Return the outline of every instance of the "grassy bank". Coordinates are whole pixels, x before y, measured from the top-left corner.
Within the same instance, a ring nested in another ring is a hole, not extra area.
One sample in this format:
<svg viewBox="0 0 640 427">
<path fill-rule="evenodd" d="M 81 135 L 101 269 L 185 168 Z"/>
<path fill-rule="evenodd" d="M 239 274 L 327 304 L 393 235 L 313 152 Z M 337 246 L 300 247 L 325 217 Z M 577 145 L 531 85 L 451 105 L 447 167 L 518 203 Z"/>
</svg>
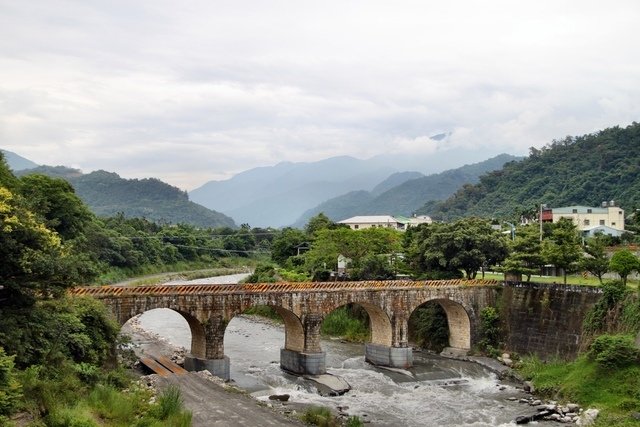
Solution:
<svg viewBox="0 0 640 427">
<path fill-rule="evenodd" d="M 45 368 L 41 366 L 33 366 L 21 371 L 15 372 L 15 378 L 20 385 L 21 395 L 15 402 L 14 412 L 18 414 L 21 421 L 14 422 L 8 417 L 4 418 L 0 415 L 0 426 L 24 425 L 23 419 L 30 420 L 29 425 L 36 427 L 95 427 L 164 426 L 187 427 L 191 425 L 191 413 L 184 409 L 180 392 L 174 385 L 155 395 L 153 390 L 137 383 L 122 369 L 104 370 L 88 364 L 75 364 L 67 362 L 60 366 Z"/>
<path fill-rule="evenodd" d="M 536 393 L 544 397 L 561 401 L 569 401 L 578 403 L 585 408 L 596 408 L 601 411 L 595 426 L 607 427 L 612 426 L 639 426 L 639 422 L 631 417 L 632 413 L 640 411 L 640 368 L 637 364 L 613 369 L 604 369 L 585 354 L 573 362 L 566 362 L 558 361 L 546 363 L 534 358 L 524 359 L 519 370 L 523 377 L 532 380 L 536 388 Z"/>
<path fill-rule="evenodd" d="M 592 276 L 584 277 L 580 275 L 567 275 L 567 284 L 575 285 L 594 286 L 600 286 L 600 282 L 597 278 Z M 563 277 L 559 276 L 531 276 L 531 282 L 544 283 L 552 283 L 563 284 Z M 504 275 L 501 273 L 490 272 L 492 273 L 485 272 L 484 278 L 487 279 L 500 280 L 504 280 Z M 639 280 L 632 279 L 628 279 L 627 286 L 632 289 L 637 289 L 640 282 Z M 478 273 L 478 278 L 482 278 L 481 273 Z M 609 278 L 604 281 L 610 280 Z"/>
</svg>

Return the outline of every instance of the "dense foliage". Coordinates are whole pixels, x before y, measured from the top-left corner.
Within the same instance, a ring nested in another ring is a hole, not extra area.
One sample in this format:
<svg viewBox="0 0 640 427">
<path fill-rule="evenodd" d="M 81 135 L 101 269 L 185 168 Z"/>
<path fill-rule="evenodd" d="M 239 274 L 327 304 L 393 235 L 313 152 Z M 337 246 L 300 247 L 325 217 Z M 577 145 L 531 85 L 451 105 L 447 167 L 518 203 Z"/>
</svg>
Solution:
<svg viewBox="0 0 640 427">
<path fill-rule="evenodd" d="M 486 221 L 473 218 L 450 223 L 436 223 L 429 225 L 422 225 L 408 230 L 405 235 L 406 259 L 412 270 L 421 275 L 434 278 L 453 277 L 458 277 L 461 271 L 465 272 L 467 278 L 475 278 L 480 268 L 498 264 L 508 255 L 506 239 Z"/>
<path fill-rule="evenodd" d="M 176 392 L 168 392 L 160 396 L 156 403 L 149 403 L 149 392 L 132 389 L 131 380 L 113 367 L 117 364 L 114 355 L 119 329 L 100 302 L 85 298 L 66 298 L 65 290 L 72 286 L 94 282 L 101 276 L 105 278 L 119 271 L 125 274 L 165 265 L 169 268 L 181 262 L 215 265 L 222 257 L 248 256 L 271 246 L 272 233 L 243 226 L 239 229 L 199 229 L 189 225 L 160 225 L 145 219 L 127 218 L 122 214 L 107 218 L 97 218 L 75 193 L 74 189 L 66 180 L 42 175 L 14 176 L 0 155 L 0 305 L 0 425 L 7 424 L 7 418 L 17 411 L 29 412 L 35 420 L 49 426 L 154 425 L 159 422 L 185 427 L 190 424 L 190 414 L 183 411 Z"/>
<path fill-rule="evenodd" d="M 578 204 L 598 207 L 602 201 L 613 200 L 629 212 L 640 206 L 640 181 L 638 177 L 638 165 L 640 161 L 640 124 L 634 123 L 626 128 L 614 127 L 592 134 L 555 141 L 541 149 L 531 148 L 529 157 L 519 162 L 506 164 L 502 169 L 482 176 L 479 183 L 466 185 L 445 201 L 425 204 L 418 212 L 445 220 L 467 216 L 476 216 L 518 219 L 522 216 L 533 217 L 543 202 L 551 206 L 566 206 Z"/>
</svg>

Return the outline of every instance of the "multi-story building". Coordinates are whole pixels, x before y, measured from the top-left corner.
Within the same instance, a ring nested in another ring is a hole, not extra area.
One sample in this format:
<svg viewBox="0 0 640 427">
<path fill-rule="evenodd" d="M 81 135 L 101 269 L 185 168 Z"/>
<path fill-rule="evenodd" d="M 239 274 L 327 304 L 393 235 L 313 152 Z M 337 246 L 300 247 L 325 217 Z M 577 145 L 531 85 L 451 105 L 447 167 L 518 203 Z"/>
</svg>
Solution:
<svg viewBox="0 0 640 427">
<path fill-rule="evenodd" d="M 570 218 L 579 229 L 588 234 L 592 234 L 597 231 L 601 231 L 607 234 L 611 234 L 618 235 L 624 233 L 624 211 L 622 208 L 615 206 L 614 201 L 602 203 L 601 207 L 573 206 L 554 208 L 543 208 L 541 212 L 541 218 L 542 222 L 551 222 L 556 223 L 562 218 Z"/>
</svg>

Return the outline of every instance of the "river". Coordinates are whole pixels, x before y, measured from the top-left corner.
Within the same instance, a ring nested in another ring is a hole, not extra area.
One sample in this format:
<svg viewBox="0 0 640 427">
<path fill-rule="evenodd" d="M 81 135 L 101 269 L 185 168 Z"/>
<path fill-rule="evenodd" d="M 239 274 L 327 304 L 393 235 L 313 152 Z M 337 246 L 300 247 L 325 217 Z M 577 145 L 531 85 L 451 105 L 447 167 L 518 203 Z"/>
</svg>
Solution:
<svg viewBox="0 0 640 427">
<path fill-rule="evenodd" d="M 268 401 L 268 395 L 289 393 L 291 404 L 312 404 L 335 408 L 340 407 L 351 415 L 356 415 L 376 426 L 496 426 L 514 425 L 515 416 L 536 412 L 530 407 L 508 399 L 525 397 L 524 393 L 513 384 L 500 382 L 495 374 L 474 363 L 454 360 L 419 352 L 414 353 L 414 367 L 402 373 L 373 367 L 364 361 L 364 345 L 348 343 L 337 340 L 322 340 L 322 347 L 326 354 L 327 372 L 344 378 L 353 388 L 343 396 L 331 397 L 319 395 L 309 381 L 284 373 L 279 366 L 279 352 L 284 343 L 284 326 L 237 315 L 228 325 L 224 341 L 225 354 L 231 359 L 231 377 L 239 387 L 251 393 L 259 400 Z M 156 309 L 139 316 L 142 328 L 161 336 L 175 345 L 189 348 L 191 336 L 187 322 L 177 313 L 167 309 Z M 189 283 L 237 283 L 245 274 L 195 280 Z"/>
</svg>

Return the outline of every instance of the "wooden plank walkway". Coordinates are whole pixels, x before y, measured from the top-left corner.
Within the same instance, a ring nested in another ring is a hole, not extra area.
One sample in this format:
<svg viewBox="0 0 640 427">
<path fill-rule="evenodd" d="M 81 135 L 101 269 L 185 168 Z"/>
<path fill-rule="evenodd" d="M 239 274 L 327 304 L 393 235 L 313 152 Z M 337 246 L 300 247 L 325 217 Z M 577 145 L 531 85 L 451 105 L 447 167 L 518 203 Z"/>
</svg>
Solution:
<svg viewBox="0 0 640 427">
<path fill-rule="evenodd" d="M 154 359 L 150 357 L 142 357 L 140 359 L 141 363 L 155 373 L 161 376 L 166 377 L 172 375 L 172 372 L 159 363 Z"/>
<path fill-rule="evenodd" d="M 184 375 L 189 372 L 169 359 L 168 357 L 162 355 L 160 356 L 153 356 L 159 363 L 169 370 L 174 374 L 179 375 Z"/>
</svg>

